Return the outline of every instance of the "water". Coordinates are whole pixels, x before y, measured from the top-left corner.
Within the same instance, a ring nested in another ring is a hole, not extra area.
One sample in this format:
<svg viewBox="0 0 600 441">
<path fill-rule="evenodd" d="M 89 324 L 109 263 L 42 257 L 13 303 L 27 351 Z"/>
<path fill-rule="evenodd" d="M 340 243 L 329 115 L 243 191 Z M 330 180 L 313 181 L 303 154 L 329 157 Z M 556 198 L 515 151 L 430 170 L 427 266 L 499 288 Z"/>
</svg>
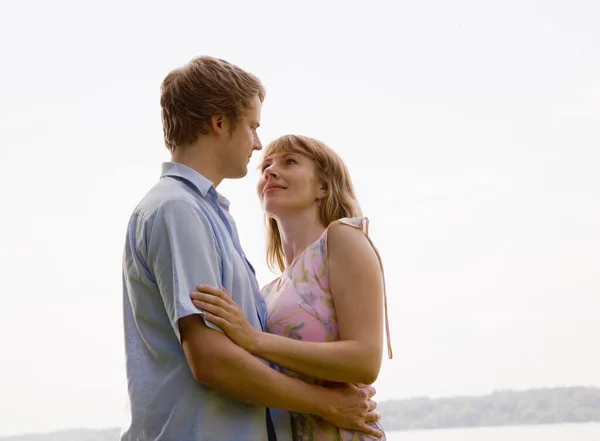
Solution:
<svg viewBox="0 0 600 441">
<path fill-rule="evenodd" d="M 589 424 L 566 424 L 531 426 L 474 428 L 464 429 L 448 429 L 393 432 L 387 432 L 387 441 L 600 441 L 600 423 L 591 423 Z"/>
</svg>

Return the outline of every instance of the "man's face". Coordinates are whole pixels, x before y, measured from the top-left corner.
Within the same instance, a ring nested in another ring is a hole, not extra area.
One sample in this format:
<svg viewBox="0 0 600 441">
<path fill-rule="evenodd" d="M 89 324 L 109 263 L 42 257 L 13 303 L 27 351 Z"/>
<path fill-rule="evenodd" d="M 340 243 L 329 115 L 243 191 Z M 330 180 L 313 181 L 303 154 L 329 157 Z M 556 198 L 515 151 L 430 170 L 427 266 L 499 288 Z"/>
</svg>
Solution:
<svg viewBox="0 0 600 441">
<path fill-rule="evenodd" d="M 235 126 L 234 130 L 229 134 L 229 138 L 226 145 L 223 150 L 222 164 L 224 165 L 224 174 L 226 178 L 241 178 L 247 175 L 248 168 L 248 164 L 252 155 L 255 150 L 257 151 L 262 149 L 262 145 L 258 136 L 257 130 L 260 125 L 262 104 L 258 96 L 255 96 L 252 106 L 246 110 L 245 117 L 240 120 Z"/>
</svg>

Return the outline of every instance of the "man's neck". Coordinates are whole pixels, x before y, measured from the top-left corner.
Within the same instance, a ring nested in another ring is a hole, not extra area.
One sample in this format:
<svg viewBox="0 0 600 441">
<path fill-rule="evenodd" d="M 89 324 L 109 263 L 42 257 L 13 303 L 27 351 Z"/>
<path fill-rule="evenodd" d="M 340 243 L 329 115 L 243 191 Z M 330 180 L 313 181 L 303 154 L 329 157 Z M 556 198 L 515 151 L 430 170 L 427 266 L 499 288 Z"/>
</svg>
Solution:
<svg viewBox="0 0 600 441">
<path fill-rule="evenodd" d="M 180 147 L 175 149 L 171 156 L 171 161 L 179 163 L 191 168 L 199 173 L 213 183 L 215 188 L 222 182 L 223 177 L 219 172 L 218 164 L 208 148 L 201 148 L 200 146 L 190 145 L 191 146 Z"/>
<path fill-rule="evenodd" d="M 281 237 L 283 250 L 285 257 L 286 265 L 290 265 L 305 249 L 319 238 L 323 234 L 325 227 L 321 222 L 318 212 L 315 206 L 315 210 L 308 210 L 302 213 L 296 213 L 292 215 L 283 217 L 277 219 L 279 232 Z"/>
</svg>

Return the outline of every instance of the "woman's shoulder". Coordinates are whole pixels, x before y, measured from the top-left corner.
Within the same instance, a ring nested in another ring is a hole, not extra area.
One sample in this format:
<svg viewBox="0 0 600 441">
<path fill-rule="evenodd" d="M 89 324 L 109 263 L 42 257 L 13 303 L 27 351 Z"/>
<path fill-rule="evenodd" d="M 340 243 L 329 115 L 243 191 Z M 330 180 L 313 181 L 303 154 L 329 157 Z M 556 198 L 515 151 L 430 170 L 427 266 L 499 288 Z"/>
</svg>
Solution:
<svg viewBox="0 0 600 441">
<path fill-rule="evenodd" d="M 349 241 L 353 244 L 364 241 L 370 242 L 368 235 L 368 224 L 369 222 L 367 217 L 355 217 L 351 218 L 342 218 L 334 221 L 329 224 L 318 242 L 314 250 L 314 254 L 318 254 L 321 259 L 327 261 L 332 247 L 337 250 L 340 249 L 339 244 Z M 345 245 L 343 248 L 347 248 Z"/>
<path fill-rule="evenodd" d="M 367 234 L 368 234 L 368 230 L 369 220 L 367 217 L 362 216 L 360 217 L 346 218 L 342 218 L 332 222 L 329 224 L 328 229 L 330 229 L 338 224 L 345 225 L 361 230 Z"/>
<path fill-rule="evenodd" d="M 352 218 L 341 218 L 330 223 L 322 237 L 322 247 L 324 252 L 327 252 L 331 242 L 335 243 L 339 241 L 343 241 L 347 238 L 365 236 L 368 238 L 368 233 L 369 221 L 367 217 L 354 217 Z M 352 228 L 339 228 L 342 226 L 350 227 Z M 359 234 L 360 230 L 363 234 Z"/>
</svg>

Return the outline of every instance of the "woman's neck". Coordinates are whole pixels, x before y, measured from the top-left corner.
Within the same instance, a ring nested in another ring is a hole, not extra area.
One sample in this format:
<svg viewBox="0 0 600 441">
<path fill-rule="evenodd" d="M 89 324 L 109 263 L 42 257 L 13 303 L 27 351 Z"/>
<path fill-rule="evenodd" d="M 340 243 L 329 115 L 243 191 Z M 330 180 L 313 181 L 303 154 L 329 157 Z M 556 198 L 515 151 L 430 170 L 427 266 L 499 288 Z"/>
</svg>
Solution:
<svg viewBox="0 0 600 441">
<path fill-rule="evenodd" d="M 287 217 L 278 217 L 277 222 L 285 258 L 286 266 L 288 266 L 310 245 L 314 242 L 322 235 L 326 228 L 321 222 L 317 209 L 301 213 L 296 213 Z"/>
</svg>

